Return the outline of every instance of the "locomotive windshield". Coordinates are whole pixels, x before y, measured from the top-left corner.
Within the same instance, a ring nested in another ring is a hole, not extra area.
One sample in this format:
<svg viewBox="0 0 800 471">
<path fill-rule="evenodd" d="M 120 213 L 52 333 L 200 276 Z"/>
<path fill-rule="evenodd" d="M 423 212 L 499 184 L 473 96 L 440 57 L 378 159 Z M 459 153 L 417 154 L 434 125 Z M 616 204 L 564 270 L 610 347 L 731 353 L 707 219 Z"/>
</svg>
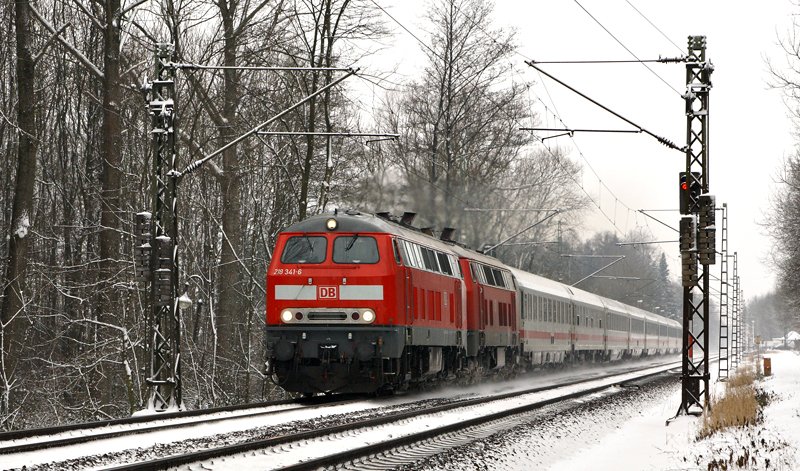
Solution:
<svg viewBox="0 0 800 471">
<path fill-rule="evenodd" d="M 327 238 L 320 236 L 303 236 L 291 236 L 287 241 L 282 254 L 281 259 L 281 263 L 288 263 L 309 264 L 322 263 L 325 259 L 327 247 Z"/>
<path fill-rule="evenodd" d="M 336 263 L 361 264 L 373 264 L 379 262 L 379 254 L 376 240 L 372 237 L 360 236 L 357 234 L 350 236 L 342 236 L 338 237 L 334 240 L 333 251 L 333 261 Z"/>
</svg>

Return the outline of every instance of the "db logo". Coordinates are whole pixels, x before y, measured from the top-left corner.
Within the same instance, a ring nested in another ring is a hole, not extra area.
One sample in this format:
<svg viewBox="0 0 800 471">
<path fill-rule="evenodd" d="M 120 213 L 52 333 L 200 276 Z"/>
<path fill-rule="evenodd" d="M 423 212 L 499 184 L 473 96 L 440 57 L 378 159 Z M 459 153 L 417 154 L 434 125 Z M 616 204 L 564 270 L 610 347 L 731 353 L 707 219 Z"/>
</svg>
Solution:
<svg viewBox="0 0 800 471">
<path fill-rule="evenodd" d="M 318 286 L 318 299 L 337 299 L 337 291 L 338 287 L 334 286 Z"/>
</svg>

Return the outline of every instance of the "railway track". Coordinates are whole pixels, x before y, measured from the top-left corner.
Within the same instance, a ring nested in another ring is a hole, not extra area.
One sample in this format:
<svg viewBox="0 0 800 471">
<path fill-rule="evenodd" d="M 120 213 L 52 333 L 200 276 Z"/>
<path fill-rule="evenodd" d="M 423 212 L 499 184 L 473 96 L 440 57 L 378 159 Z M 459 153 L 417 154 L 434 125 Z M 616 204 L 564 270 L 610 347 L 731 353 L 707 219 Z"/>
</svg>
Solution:
<svg viewBox="0 0 800 471">
<path fill-rule="evenodd" d="M 458 400 L 423 409 L 381 414 L 340 424 L 207 449 L 110 468 L 117 471 L 128 470 L 151 470 L 173 468 L 197 463 L 215 469 L 240 469 L 247 468 L 292 470 L 313 469 L 350 463 L 427 440 L 434 440 L 461 431 L 470 430 L 473 437 L 504 426 L 506 419 L 553 404 L 599 393 L 615 385 L 631 383 L 666 372 L 680 366 L 680 362 L 671 362 L 662 366 L 641 368 L 630 371 L 501 394 Z"/>
<path fill-rule="evenodd" d="M 211 424 L 235 419 L 261 416 L 305 408 L 322 407 L 328 405 L 347 402 L 353 400 L 350 395 L 345 398 L 335 398 L 323 397 L 308 399 L 291 399 L 187 411 L 157 413 L 124 418 L 43 428 L 14 431 L 0 433 L 0 456 L 79 444 L 129 435 L 151 433 L 163 430 L 172 430 L 204 424 Z"/>
</svg>

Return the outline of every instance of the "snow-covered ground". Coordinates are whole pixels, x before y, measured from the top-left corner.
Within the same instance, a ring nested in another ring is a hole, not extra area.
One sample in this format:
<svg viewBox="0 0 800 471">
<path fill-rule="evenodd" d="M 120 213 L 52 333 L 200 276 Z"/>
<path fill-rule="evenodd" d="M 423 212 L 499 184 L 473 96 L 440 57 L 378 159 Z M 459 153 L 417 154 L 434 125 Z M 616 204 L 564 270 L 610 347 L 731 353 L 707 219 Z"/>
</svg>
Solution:
<svg viewBox="0 0 800 471">
<path fill-rule="evenodd" d="M 263 411 L 251 410 L 246 414 L 230 413 L 218 414 L 232 419 L 227 421 L 210 424 L 199 423 L 184 427 L 120 437 L 39 451 L 0 456 L 0 469 L 28 467 L 56 462 L 43 467 L 49 469 L 59 469 L 63 467 L 79 468 L 96 466 L 101 467 L 143 458 L 152 458 L 170 453 L 216 445 L 230 444 L 274 434 L 276 428 L 286 427 L 295 424 L 318 421 L 324 418 L 347 417 L 374 414 L 405 407 L 419 401 L 461 398 L 500 394 L 506 392 L 561 383 L 568 380 L 595 378 L 604 374 L 621 372 L 658 364 L 670 359 L 679 360 L 677 356 L 671 358 L 655 357 L 636 361 L 589 367 L 567 369 L 551 372 L 538 372 L 511 381 L 444 389 L 389 398 L 370 399 L 342 404 L 332 404 L 322 407 L 299 407 L 288 405 L 267 408 Z M 42 440 L 38 439 L 20 439 L 3 445 L 19 444 Z M 134 424 L 117 427 L 123 429 L 135 429 L 144 427 L 149 424 Z M 195 422 L 199 418 L 173 420 L 168 423 Z M 83 431 L 64 434 L 60 436 L 85 435 L 92 432 Z M 97 454 L 103 455 L 101 459 L 82 459 Z M 267 416 L 250 414 L 267 411 L 274 412 Z M 170 446 L 164 445 L 171 442 L 176 443 Z"/>
<path fill-rule="evenodd" d="M 800 469 L 800 404 L 797 400 L 800 395 L 800 354 L 789 351 L 775 351 L 764 354 L 772 360 L 772 376 L 764 378 L 759 385 L 764 391 L 773 393 L 772 400 L 764 410 L 764 422 L 755 426 L 728 430 L 700 441 L 696 439 L 700 418 L 682 416 L 665 427 L 665 419 L 674 415 L 680 402 L 680 390 L 676 389 L 668 398 L 641 411 L 639 417 L 629 421 L 624 426 L 564 460 L 552 466 L 552 470 L 568 470 L 587 469 L 620 471 L 625 470 L 725 469 L 711 465 L 712 461 L 749 462 L 746 468 L 730 467 L 726 469 L 761 469 L 793 470 Z"/>
<path fill-rule="evenodd" d="M 701 419 L 690 416 L 679 417 L 666 426 L 665 421 L 674 416 L 680 402 L 680 381 L 662 379 L 643 386 L 641 391 L 619 391 L 594 401 L 577 402 L 571 407 L 561 407 L 543 411 L 541 415 L 527 424 L 416 464 L 406 469 L 466 470 L 470 469 L 507 470 L 548 469 L 554 471 L 594 470 L 598 471 L 653 470 L 800 470 L 800 354 L 789 351 L 773 351 L 763 354 L 772 360 L 772 376 L 764 378 L 756 385 L 771 395 L 771 401 L 765 409 L 763 422 L 755 426 L 724 431 L 699 442 L 696 438 Z M 716 381 L 717 365 L 712 363 L 713 391 L 723 391 L 723 383 Z"/>
<path fill-rule="evenodd" d="M 772 375 L 758 382 L 758 386 L 770 395 L 771 401 L 764 411 L 764 421 L 756 426 L 726 431 L 700 441 L 696 439 L 700 418 L 682 416 L 666 427 L 665 421 L 676 414 L 680 398 L 680 386 L 677 377 L 661 377 L 642 385 L 641 390 L 611 387 L 601 394 L 551 406 L 525 417 L 512 428 L 402 467 L 411 470 L 527 470 L 531 469 L 570 470 L 688 470 L 755 469 L 800 470 L 800 354 L 788 351 L 774 351 L 764 354 L 772 359 Z M 515 381 L 415 395 L 337 405 L 322 410 L 304 409 L 287 411 L 265 418 L 243 417 L 222 429 L 219 424 L 175 431 L 174 439 L 185 441 L 191 436 L 210 436 L 231 430 L 265 431 L 278 423 L 289 425 L 335 414 L 346 416 L 395 407 L 404 407 L 403 403 L 425 398 L 464 397 L 502 392 L 524 386 L 542 385 L 555 382 L 564 376 L 591 376 L 623 366 L 615 365 L 602 368 L 570 370 L 553 374 L 535 375 Z M 148 450 L 152 437 L 140 436 L 116 439 L 124 442 L 111 447 L 112 441 L 78 445 L 75 454 L 109 453 L 113 448 L 134 450 L 129 458 L 156 453 Z M 37 452 L 24 461 L 9 462 L 11 455 L 0 458 L 0 468 L 28 466 L 35 463 L 68 458 L 67 449 L 58 449 L 51 452 Z M 240 468 L 254 464 L 252 454 L 241 463 L 235 459 L 226 460 Z M 722 391 L 724 384 L 713 379 L 713 390 Z M 107 466 L 117 460 L 111 459 L 94 463 L 100 467 Z M 383 428 L 368 433 L 384 435 L 388 432 Z M 722 462 L 733 462 L 734 466 L 715 465 Z M 91 460 L 77 467 L 91 467 Z M 717 366 L 712 363 L 712 373 L 716 376 Z M 213 468 L 221 468 L 223 463 L 217 462 Z M 739 468 L 736 461 L 748 464 Z M 162 442 L 171 438 L 159 437 Z"/>
</svg>

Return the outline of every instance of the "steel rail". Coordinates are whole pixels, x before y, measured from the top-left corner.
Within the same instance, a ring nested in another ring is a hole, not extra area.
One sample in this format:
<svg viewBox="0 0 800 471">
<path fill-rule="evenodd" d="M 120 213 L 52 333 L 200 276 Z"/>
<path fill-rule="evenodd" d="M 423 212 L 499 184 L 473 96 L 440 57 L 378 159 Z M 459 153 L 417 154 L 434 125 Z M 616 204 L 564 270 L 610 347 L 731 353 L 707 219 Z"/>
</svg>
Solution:
<svg viewBox="0 0 800 471">
<path fill-rule="evenodd" d="M 305 407 L 312 408 L 351 401 L 348 395 L 347 399 L 334 399 L 329 397 L 306 399 L 293 399 L 252 404 L 229 406 L 180 412 L 164 413 L 103 421 L 36 429 L 7 432 L 0 434 L 0 455 L 26 452 L 85 443 L 98 440 L 152 432 L 164 429 L 172 429 L 250 417 L 261 415 L 267 415 Z M 32 442 L 6 446 L 2 446 L 2 442 L 6 442 L 31 438 L 39 438 L 62 433 L 105 428 L 120 425 L 127 425 L 173 419 L 191 418 L 218 413 L 244 411 L 251 409 L 270 407 L 297 404 L 299 407 L 270 411 L 253 412 L 232 416 L 216 417 L 186 422 L 161 424 L 132 429 L 126 429 L 58 439 Z"/>
<path fill-rule="evenodd" d="M 501 419 L 530 412 L 550 405 L 593 394 L 607 389 L 610 385 L 603 385 L 552 398 L 538 401 L 487 415 L 439 427 L 354 449 L 285 467 L 278 468 L 282 471 L 296 471 L 317 469 L 326 466 L 333 466 L 350 462 L 359 458 L 376 454 L 405 446 L 446 434 L 486 424 Z M 620 382 L 620 385 L 668 373 L 670 369 L 663 371 L 658 371 Z"/>
<path fill-rule="evenodd" d="M 309 440 L 357 429 L 378 426 L 423 415 L 428 415 L 505 399 L 611 378 L 622 375 L 659 367 L 650 365 L 646 367 L 629 369 L 625 371 L 562 383 L 496 395 L 460 400 L 422 410 L 399 412 L 360 421 L 259 440 L 251 441 L 143 462 L 133 463 L 107 469 L 114 471 L 153 470 L 165 469 L 206 460 L 228 456 L 305 440 Z M 351 456 L 353 452 L 345 452 L 332 456 L 309 461 L 282 469 L 314 469 L 329 464 L 327 460 L 338 463 L 345 455 Z M 574 396 L 570 395 L 538 402 L 540 407 L 550 403 L 566 400 Z M 625 383 L 649 376 L 665 373 L 663 371 L 652 373 L 620 382 Z M 670 369 L 679 366 L 679 362 L 670 362 L 660 366 Z M 367 450 L 378 449 L 382 444 L 376 444 L 358 450 Z M 605 389 L 608 385 L 591 390 L 594 391 Z M 457 423 L 459 429 L 468 422 Z M 440 428 L 436 434 L 446 433 Z M 591 394 L 590 392 L 583 392 L 578 395 Z M 375 453 L 368 450 L 367 454 Z M 398 446 L 393 444 L 391 448 Z"/>
</svg>

